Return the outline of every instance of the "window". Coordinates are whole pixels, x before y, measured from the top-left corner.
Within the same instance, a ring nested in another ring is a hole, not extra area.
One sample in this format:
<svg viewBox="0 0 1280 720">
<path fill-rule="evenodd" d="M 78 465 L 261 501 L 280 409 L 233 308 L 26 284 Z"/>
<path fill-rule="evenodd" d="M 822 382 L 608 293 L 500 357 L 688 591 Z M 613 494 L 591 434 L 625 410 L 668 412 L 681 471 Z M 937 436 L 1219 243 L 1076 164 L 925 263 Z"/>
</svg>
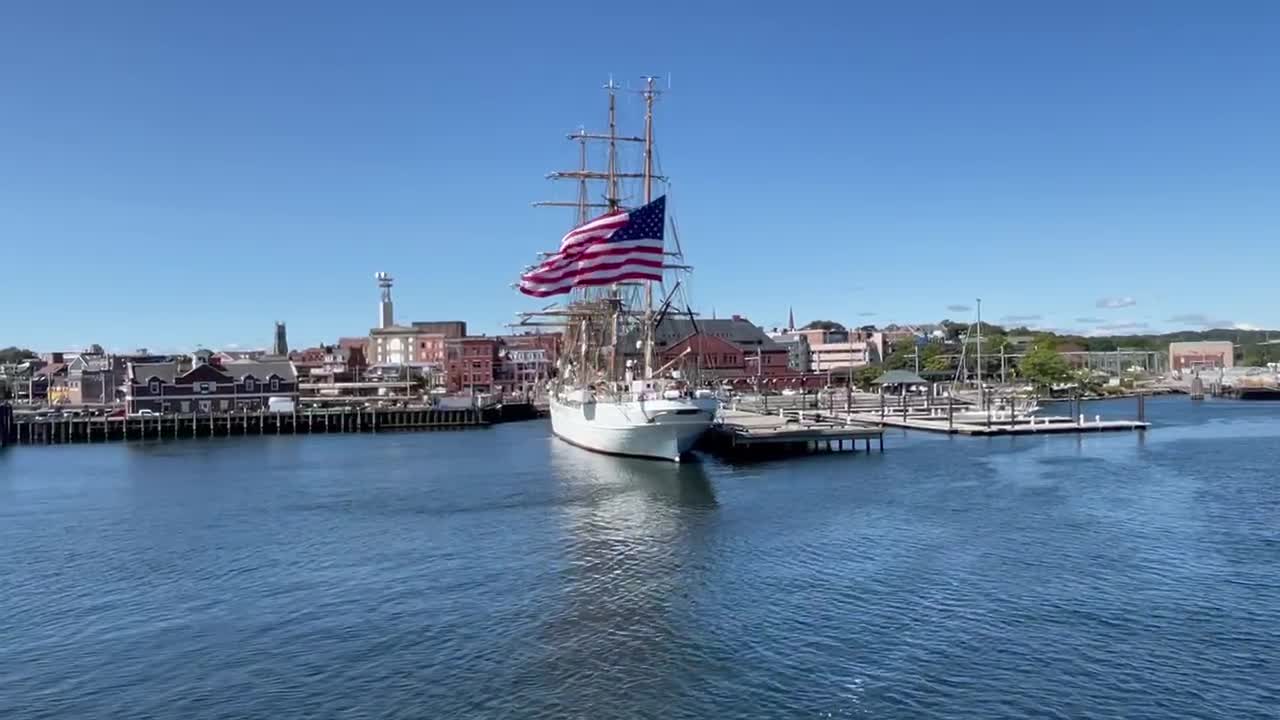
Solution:
<svg viewBox="0 0 1280 720">
<path fill-rule="evenodd" d="M 181 412 L 185 413 L 190 412 L 190 408 L 191 406 L 190 401 L 181 401 Z"/>
<path fill-rule="evenodd" d="M 199 400 L 199 408 L 200 412 L 206 413 L 210 412 L 211 401 L 207 400 Z"/>
<path fill-rule="evenodd" d="M 253 392 L 255 389 L 255 380 L 251 377 L 246 377 L 244 380 L 244 385 L 246 392 Z"/>
<path fill-rule="evenodd" d="M 279 378 L 273 376 L 270 380 L 270 388 L 272 392 L 279 391 Z"/>
<path fill-rule="evenodd" d="M 227 410 L 229 405 L 229 401 L 225 400 L 221 400 L 219 404 L 219 408 L 222 410 Z"/>
<path fill-rule="evenodd" d="M 208 394 L 210 391 L 210 384 L 206 382 L 199 383 L 198 391 L 202 394 Z"/>
<path fill-rule="evenodd" d="M 156 394 L 160 393 L 160 388 L 161 384 L 159 380 L 152 378 L 149 383 L 149 389 L 151 393 Z"/>
<path fill-rule="evenodd" d="M 167 402 L 163 402 L 165 403 L 162 403 L 162 412 L 166 413 L 170 412 L 171 408 L 171 404 Z"/>
</svg>

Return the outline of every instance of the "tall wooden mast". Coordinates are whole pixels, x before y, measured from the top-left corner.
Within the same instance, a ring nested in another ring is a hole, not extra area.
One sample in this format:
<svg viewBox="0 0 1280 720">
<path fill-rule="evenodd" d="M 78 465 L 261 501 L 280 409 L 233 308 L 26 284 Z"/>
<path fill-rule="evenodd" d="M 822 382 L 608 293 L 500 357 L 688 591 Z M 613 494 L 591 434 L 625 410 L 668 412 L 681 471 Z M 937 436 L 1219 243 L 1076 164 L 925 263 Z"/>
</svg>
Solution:
<svg viewBox="0 0 1280 720">
<path fill-rule="evenodd" d="M 654 140 L 653 123 L 653 107 L 655 96 L 654 77 L 646 76 L 643 94 L 645 105 L 645 117 L 643 169 L 643 197 L 646 205 L 652 201 L 653 167 L 653 144 Z M 653 323 L 653 281 L 646 279 L 644 287 L 645 302 L 644 331 L 644 370 L 646 378 L 651 378 L 655 367 L 654 348 L 656 330 Z"/>
</svg>

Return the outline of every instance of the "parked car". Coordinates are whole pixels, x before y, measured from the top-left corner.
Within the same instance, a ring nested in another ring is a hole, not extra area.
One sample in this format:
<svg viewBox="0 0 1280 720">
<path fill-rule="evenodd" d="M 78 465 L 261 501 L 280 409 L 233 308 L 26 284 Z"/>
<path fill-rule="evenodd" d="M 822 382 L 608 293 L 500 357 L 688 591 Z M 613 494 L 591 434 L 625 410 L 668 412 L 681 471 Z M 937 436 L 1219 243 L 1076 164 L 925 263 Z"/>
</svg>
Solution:
<svg viewBox="0 0 1280 720">
<path fill-rule="evenodd" d="M 149 409 L 142 409 L 132 413 L 132 416 L 137 417 L 149 417 L 158 416 L 161 414 Z"/>
</svg>

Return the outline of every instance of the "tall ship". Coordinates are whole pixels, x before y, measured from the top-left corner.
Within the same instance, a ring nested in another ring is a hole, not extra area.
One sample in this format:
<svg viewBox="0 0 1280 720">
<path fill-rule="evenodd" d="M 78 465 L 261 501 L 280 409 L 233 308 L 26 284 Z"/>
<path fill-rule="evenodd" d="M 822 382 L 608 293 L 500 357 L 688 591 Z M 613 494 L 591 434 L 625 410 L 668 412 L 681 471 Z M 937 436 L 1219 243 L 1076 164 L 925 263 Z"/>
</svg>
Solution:
<svg viewBox="0 0 1280 720">
<path fill-rule="evenodd" d="M 644 131 L 642 137 L 617 134 L 617 84 L 608 83 L 608 132 L 578 131 L 567 136 L 579 146 L 579 168 L 550 174 L 549 178 L 577 183 L 577 201 L 547 201 L 534 205 L 572 208 L 578 213 L 573 227 L 562 237 L 558 249 L 544 254 L 522 273 L 518 287 L 523 294 L 538 298 L 565 297 L 537 312 L 523 313 L 520 325 L 551 325 L 563 328 L 563 349 L 548 396 L 552 432 L 565 442 L 596 452 L 680 462 L 712 424 L 719 404 L 711 391 L 698 388 L 697 359 L 688 349 L 659 363 L 655 348 L 656 328 L 669 316 L 694 313 L 683 299 L 682 273 L 689 272 L 672 223 L 668 234 L 667 194 L 655 195 L 655 186 L 666 186 L 666 178 L 656 171 L 653 107 L 658 94 L 653 77 L 647 77 L 639 93 L 644 105 Z M 621 170 L 620 157 L 629 148 L 641 148 L 640 172 Z M 589 168 L 591 153 L 603 147 L 605 169 Z M 593 191 L 602 187 L 603 197 L 593 197 Z M 675 247 L 668 248 L 669 233 Z"/>
</svg>

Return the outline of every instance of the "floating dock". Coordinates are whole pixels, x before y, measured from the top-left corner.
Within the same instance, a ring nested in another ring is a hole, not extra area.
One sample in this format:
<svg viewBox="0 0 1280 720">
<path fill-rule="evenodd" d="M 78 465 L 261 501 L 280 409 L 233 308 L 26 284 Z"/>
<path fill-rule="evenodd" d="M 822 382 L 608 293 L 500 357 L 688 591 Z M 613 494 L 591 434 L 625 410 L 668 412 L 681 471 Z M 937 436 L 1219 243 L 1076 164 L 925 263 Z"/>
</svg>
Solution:
<svg viewBox="0 0 1280 720">
<path fill-rule="evenodd" d="M 866 452 L 871 452 L 873 440 L 883 453 L 883 429 L 876 424 L 870 424 L 838 418 L 812 411 L 781 411 L 775 414 L 764 414 L 738 410 L 724 409 L 704 441 L 711 452 L 732 456 L 759 455 L 787 455 L 826 452 L 857 452 L 860 440 Z"/>
</svg>

